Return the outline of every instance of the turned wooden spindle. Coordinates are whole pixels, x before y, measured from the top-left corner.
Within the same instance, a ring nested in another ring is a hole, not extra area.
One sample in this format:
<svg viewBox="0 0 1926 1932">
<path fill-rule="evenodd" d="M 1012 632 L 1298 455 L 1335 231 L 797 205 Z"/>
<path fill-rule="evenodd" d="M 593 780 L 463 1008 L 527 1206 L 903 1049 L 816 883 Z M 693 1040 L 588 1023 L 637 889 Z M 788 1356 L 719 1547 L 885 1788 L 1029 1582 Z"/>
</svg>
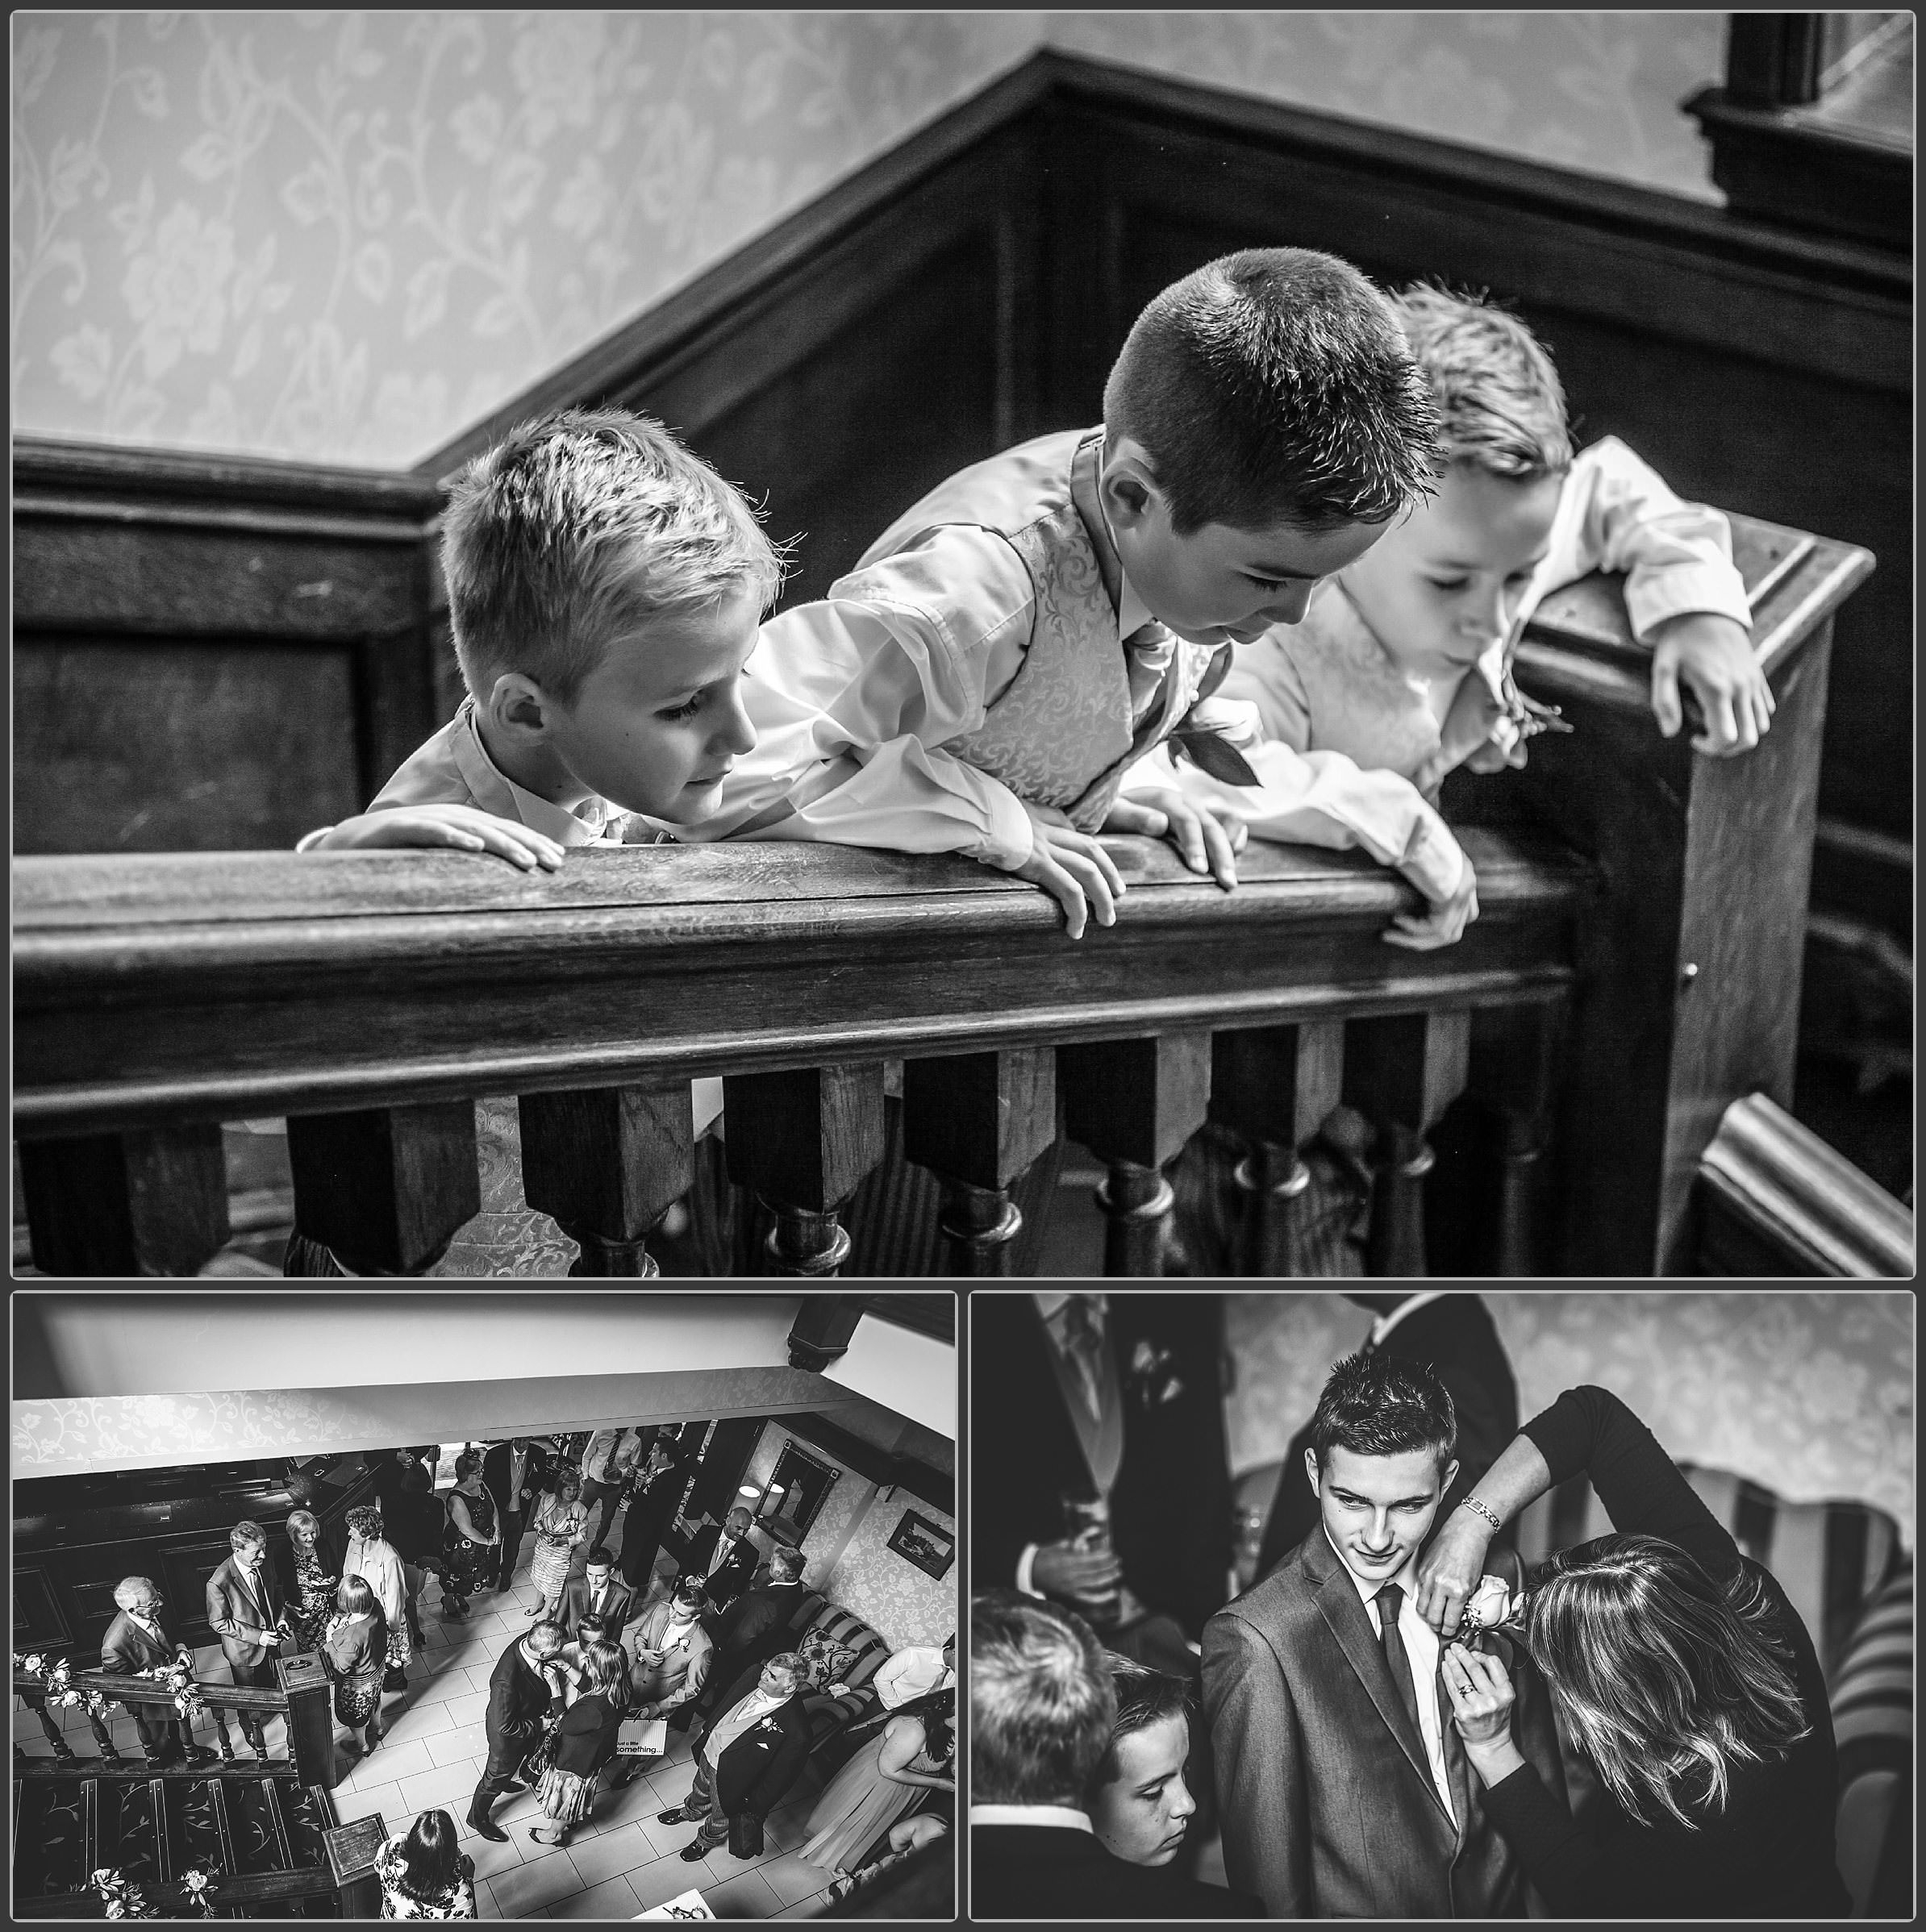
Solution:
<svg viewBox="0 0 1926 1932">
<path fill-rule="evenodd" d="M 786 1276 L 822 1277 L 836 1274 L 850 1251 L 850 1238 L 840 1222 L 840 1213 L 864 1175 L 882 1158 L 885 1145 L 883 1066 L 878 1062 L 724 1077 L 725 1146 L 730 1179 L 755 1191 L 777 1220 L 765 1247 L 770 1271 Z"/>
<path fill-rule="evenodd" d="M 1341 1097 L 1344 1030 L 1342 1022 L 1317 1022 L 1294 1026 L 1224 1031 L 1213 1036 L 1209 1118 L 1243 1138 L 1248 1151 L 1234 1172 L 1244 1202 L 1236 1268 L 1242 1276 L 1290 1276 L 1294 1227 L 1306 1202 L 1311 1176 L 1302 1152 Z"/>
<path fill-rule="evenodd" d="M 1161 1170 L 1204 1122 L 1211 1087 L 1211 1050 L 1210 1033 L 1186 1031 L 1136 1039 L 1069 1046 L 1058 1050 L 1057 1079 L 1065 1098 L 1065 1131 L 1106 1164 L 1109 1172 L 1095 1194 L 1107 1219 L 1104 1270 L 1107 1276 L 1161 1276 L 1165 1234 L 1174 1195 Z"/>
<path fill-rule="evenodd" d="M 1525 1006 L 1482 1010 L 1473 1017 L 1469 1090 L 1484 1105 L 1496 1124 L 1490 1156 L 1495 1165 L 1495 1189 L 1485 1263 L 1490 1274 L 1523 1277 L 1545 1272 L 1548 1253 L 1546 1212 L 1549 1155 L 1552 1143 L 1554 1107 L 1568 1014 L 1563 1001 Z"/>
<path fill-rule="evenodd" d="M 691 1092 L 686 1082 L 659 1092 L 631 1087 L 526 1094 L 519 1101 L 524 1198 L 531 1207 L 548 1214 L 582 1250 L 570 1276 L 649 1278 L 660 1273 L 644 1243 L 673 1203 L 688 1192 L 694 1174 Z"/>
<path fill-rule="evenodd" d="M 288 1147 L 294 1185 L 296 1232 L 331 1251 L 341 1265 L 357 1275 L 420 1275 L 444 1255 L 455 1235 L 481 1208 L 473 1103 L 467 1100 L 289 1118 Z"/>
<path fill-rule="evenodd" d="M 904 1151 L 908 1160 L 934 1171 L 943 1184 L 943 1202 L 939 1218 L 946 1273 L 966 1277 L 1004 1277 L 1011 1272 L 1015 1240 L 1024 1222 L 1008 1190 L 1057 1137 L 1055 1052 L 1050 1048 L 1023 1048 L 906 1063 L 903 1084 Z"/>
<path fill-rule="evenodd" d="M 22 1690 L 17 1692 L 27 1709 L 35 1716 L 57 1761 L 63 1763 L 77 1762 L 77 1755 L 67 1741 L 61 1726 L 48 1709 L 44 1694 Z M 16 1763 L 23 1755 L 17 1743 L 15 1748 Z"/>
<path fill-rule="evenodd" d="M 1343 1097 L 1365 1114 L 1377 1130 L 1376 1173 L 1366 1256 L 1369 1273 L 1380 1276 L 1423 1276 L 1427 1272 L 1422 1185 L 1435 1158 L 1425 1137 L 1467 1082 L 1471 1014 L 1461 1011 L 1424 1013 L 1348 1022 L 1344 1049 Z"/>
<path fill-rule="evenodd" d="M 229 1240 L 227 1185 L 220 1127 L 211 1122 L 69 1139 L 23 1139 L 18 1145 L 35 1268 L 46 1275 L 191 1276 Z"/>
</svg>

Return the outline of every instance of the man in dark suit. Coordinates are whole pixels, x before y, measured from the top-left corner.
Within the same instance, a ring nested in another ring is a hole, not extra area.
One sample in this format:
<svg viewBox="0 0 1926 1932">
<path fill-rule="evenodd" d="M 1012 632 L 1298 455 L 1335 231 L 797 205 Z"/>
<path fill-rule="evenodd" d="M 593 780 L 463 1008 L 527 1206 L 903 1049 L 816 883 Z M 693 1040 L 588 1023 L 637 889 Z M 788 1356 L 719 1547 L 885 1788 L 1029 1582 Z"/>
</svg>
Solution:
<svg viewBox="0 0 1926 1932">
<path fill-rule="evenodd" d="M 607 1549 L 598 1547 L 588 1552 L 584 1576 L 569 1578 L 565 1588 L 559 1620 L 565 1637 L 575 1637 L 583 1616 L 594 1615 L 603 1622 L 607 1643 L 620 1647 L 623 1631 L 635 1608 L 635 1597 L 626 1584 L 614 1577 L 614 1560 Z"/>
<path fill-rule="evenodd" d="M 686 1480 L 686 1472 L 677 1461 L 666 1442 L 659 1437 L 652 1444 L 644 1465 L 630 1478 L 621 1533 L 619 1566 L 623 1580 L 632 1590 L 646 1596 L 651 1581 L 654 1563 Z"/>
<path fill-rule="evenodd" d="M 232 1680 L 238 1688 L 278 1688 L 273 1659 L 285 1636 L 281 1626 L 284 1611 L 283 1593 L 266 1559 L 266 1535 L 260 1525 L 245 1520 L 234 1526 L 230 1534 L 231 1556 L 211 1576 L 206 1587 L 206 1620 L 219 1637 Z M 259 1758 L 266 1758 L 262 1716 L 258 1711 L 242 1711 L 238 1714 L 244 1737 Z M 224 1738 L 226 1727 L 216 1715 Z"/>
<path fill-rule="evenodd" d="M 484 1724 L 489 1755 L 472 1801 L 467 1822 L 482 1838 L 506 1842 L 507 1835 L 490 1821 L 490 1813 L 496 1797 L 525 1786 L 518 1776 L 530 1749 L 538 1741 L 554 1691 L 540 1667 L 559 1655 L 565 1639 L 558 1625 L 545 1618 L 535 1623 L 525 1635 L 502 1654 L 492 1672 Z"/>
<path fill-rule="evenodd" d="M 1010 1586 L 1065 1604 L 1090 1622 L 1108 1647 L 1153 1668 L 1193 1676 L 1195 1664 L 1186 1645 L 1225 1599 L 1231 1558 L 1231 1490 L 1222 1401 L 1220 1297 L 1206 1293 L 1120 1297 L 1044 1293 L 983 1297 L 973 1305 L 973 1578 L 983 1587 Z M 1111 1557 L 1102 1537 L 1076 1534 L 1065 1510 L 1099 1504 L 1107 1510 Z"/>
<path fill-rule="evenodd" d="M 1312 1445 L 1292 1479 L 1315 1487 L 1318 1526 L 1272 1574 L 1210 1620 L 1203 1638 L 1203 1702 L 1221 1796 L 1224 1864 L 1232 1885 L 1260 1894 L 1270 1916 L 1400 1918 L 1520 1917 L 1528 1911 L 1526 1878 L 1515 1855 L 1488 1819 L 1439 1680 L 1440 1639 L 1415 1611 L 1416 1560 L 1457 1472 L 1452 1400 L 1436 1374 L 1381 1351 L 1340 1361 L 1328 1380 L 1313 1420 Z M 1503 1647 L 1516 1693 L 1515 1736 L 1562 1804 L 1565 1788 L 1548 1695 L 1523 1651 L 1495 1636 L 1480 1640 Z"/>
<path fill-rule="evenodd" d="M 757 1834 L 769 1811 L 781 1804 L 796 1783 L 809 1753 L 809 1730 L 798 1692 L 804 1680 L 801 1659 L 786 1651 L 772 1657 L 763 1666 L 756 1686 L 747 1696 L 723 1707 L 705 1723 L 695 1743 L 695 1780 L 683 1805 L 659 1814 L 659 1823 L 696 1822 L 697 1835 L 679 1855 L 692 1863 L 728 1842 L 732 1820 L 745 1817 L 754 1820 Z"/>
<path fill-rule="evenodd" d="M 482 1484 L 494 1501 L 501 1526 L 500 1566 L 496 1587 L 506 1591 L 510 1586 L 528 1518 L 542 1488 L 548 1465 L 548 1454 L 540 1446 L 523 1437 L 492 1446 L 483 1455 Z"/>
<path fill-rule="evenodd" d="M 1094 1836 L 1085 1797 L 1109 1749 L 1117 1698 L 1103 1647 L 1083 1620 L 1059 1605 L 1007 1590 L 992 1590 L 973 1599 L 969 1680 L 971 1717 L 970 1914 L 973 1918 L 1195 1919 L 1261 1916 L 1256 1899 L 1202 1884 L 1166 1867 L 1136 1864 L 1114 1857 Z"/>
<path fill-rule="evenodd" d="M 715 1647 L 710 1678 L 695 1706 L 700 1713 L 746 1695 L 766 1659 L 787 1647 L 792 1624 L 805 1597 L 802 1580 L 807 1561 L 800 1551 L 782 1545 L 773 1552 L 769 1562 L 769 1581 L 748 1589 L 715 1622 L 712 1633 Z"/>
<path fill-rule="evenodd" d="M 151 1579 L 133 1576 L 122 1580 L 113 1593 L 119 1609 L 102 1640 L 101 1669 L 104 1672 L 129 1676 L 181 1661 L 192 1668 L 192 1654 L 186 1646 L 172 1640 L 164 1624 L 159 1593 Z M 193 1743 L 188 1725 L 169 1697 L 150 1702 L 123 1697 L 119 1700 L 130 1710 L 148 1766 L 159 1769 L 177 1763 L 202 1763 L 213 1760 L 214 1751 Z"/>
<path fill-rule="evenodd" d="M 1429 1364 L 1451 1396 L 1457 1418 L 1458 1473 L 1442 1501 L 1440 1520 L 1453 1510 L 1517 1434 L 1519 1418 L 1515 1383 L 1506 1352 L 1486 1309 L 1475 1293 L 1390 1291 L 1350 1293 L 1346 1298 L 1369 1310 L 1378 1317 L 1363 1347 L 1405 1362 Z M 1311 1436 L 1308 1421 L 1289 1446 L 1265 1531 L 1256 1574 L 1261 1580 L 1297 1547 L 1316 1526 L 1317 1498 L 1299 1476 Z M 1509 1528 L 1503 1543 L 1511 1547 Z"/>
<path fill-rule="evenodd" d="M 761 1557 L 750 1534 L 753 1518 L 749 1509 L 739 1505 L 731 1508 L 721 1525 L 706 1519 L 694 1530 L 686 1544 L 681 1573 L 702 1582 L 713 1609 L 723 1610 L 748 1588 Z"/>
</svg>

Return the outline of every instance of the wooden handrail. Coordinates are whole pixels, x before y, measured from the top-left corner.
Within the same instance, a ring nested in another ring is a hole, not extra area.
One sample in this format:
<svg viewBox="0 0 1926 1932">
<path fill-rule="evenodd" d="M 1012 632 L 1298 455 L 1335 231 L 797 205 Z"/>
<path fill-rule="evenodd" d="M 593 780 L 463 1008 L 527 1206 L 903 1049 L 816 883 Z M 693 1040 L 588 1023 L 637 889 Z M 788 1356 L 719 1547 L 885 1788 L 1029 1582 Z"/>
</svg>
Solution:
<svg viewBox="0 0 1926 1932">
<path fill-rule="evenodd" d="M 1916 1268 L 1915 1217 L 1910 1210 L 1763 1094 L 1737 1099 L 1727 1109 L 1715 1136 L 1701 1156 L 1699 1173 L 1701 1218 L 1699 1257 L 1707 1272 L 1911 1279 Z"/>
<path fill-rule="evenodd" d="M 98 1691 L 113 1699 L 151 1703 L 171 1701 L 171 1693 L 165 1680 L 94 1672 L 69 1672 L 69 1682 L 73 1688 Z M 216 1682 L 196 1680 L 195 1688 L 207 1706 L 272 1713 L 286 1712 L 290 1706 L 288 1694 L 280 1690 L 244 1688 Z M 48 1688 L 46 1679 L 16 1670 L 12 1685 L 16 1695 L 43 1695 Z"/>
<path fill-rule="evenodd" d="M 1412 889 L 1360 856 L 1253 845 L 1233 893 L 1196 881 L 1168 849 L 1138 838 L 1107 841 L 1129 885 L 1115 926 L 1069 941 L 1058 910 L 1037 890 L 967 862 L 785 844 L 578 851 L 552 876 L 435 854 L 231 854 L 20 859 L 15 871 L 15 1131 L 23 1137 L 623 1083 L 1145 1035 L 1172 1027 L 1249 1026 L 1553 997 L 1571 979 L 1571 928 L 1595 876 L 1587 863 L 1540 833 L 1468 831 L 1482 914 L 1458 946 L 1419 955 L 1382 943 L 1392 914 L 1416 906 Z"/>
</svg>

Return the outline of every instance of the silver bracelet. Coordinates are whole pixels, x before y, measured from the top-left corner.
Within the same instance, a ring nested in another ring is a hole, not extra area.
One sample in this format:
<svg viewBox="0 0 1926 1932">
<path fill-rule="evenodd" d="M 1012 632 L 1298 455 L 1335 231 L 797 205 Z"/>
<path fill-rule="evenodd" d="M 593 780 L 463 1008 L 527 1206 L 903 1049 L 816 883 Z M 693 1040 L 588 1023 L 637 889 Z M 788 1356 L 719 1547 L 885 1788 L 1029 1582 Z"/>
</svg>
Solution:
<svg viewBox="0 0 1926 1932">
<path fill-rule="evenodd" d="M 1470 1494 L 1461 1499 L 1459 1506 L 1470 1509 L 1488 1522 L 1495 1531 L 1502 1531 L 1503 1526 L 1500 1518 L 1485 1504 Z"/>
</svg>

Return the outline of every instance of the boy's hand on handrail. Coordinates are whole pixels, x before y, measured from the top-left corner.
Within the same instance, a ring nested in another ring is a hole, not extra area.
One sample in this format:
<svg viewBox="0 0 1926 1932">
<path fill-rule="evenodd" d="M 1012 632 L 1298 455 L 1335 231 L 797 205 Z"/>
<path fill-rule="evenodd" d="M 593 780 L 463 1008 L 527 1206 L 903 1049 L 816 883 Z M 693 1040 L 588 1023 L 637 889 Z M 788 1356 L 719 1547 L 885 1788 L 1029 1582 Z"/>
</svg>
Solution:
<svg viewBox="0 0 1926 1932">
<path fill-rule="evenodd" d="M 1011 869 L 1015 876 L 1038 885 L 1064 908 L 1069 937 L 1081 938 L 1092 907 L 1101 926 L 1112 926 L 1115 920 L 1115 901 L 1126 889 L 1114 861 L 1094 837 L 1075 831 L 1058 811 L 1025 803 L 1024 808 L 1032 823 L 1032 847 L 1029 859 Z"/>
<path fill-rule="evenodd" d="M 1382 935 L 1385 942 L 1413 950 L 1432 950 L 1457 942 L 1478 912 L 1474 871 L 1466 857 L 1457 887 L 1447 899 L 1430 901 L 1426 912 L 1421 914 L 1401 912 L 1394 915 L 1393 924 Z"/>
<path fill-rule="evenodd" d="M 1233 810 L 1208 801 L 1200 809 L 1174 787 L 1139 789 L 1114 802 L 1102 828 L 1107 832 L 1141 834 L 1169 841 L 1192 872 L 1209 873 L 1227 891 L 1236 885 L 1236 856 L 1249 841 L 1248 825 Z"/>
<path fill-rule="evenodd" d="M 470 806 L 452 803 L 424 803 L 373 810 L 344 820 L 305 848 L 311 851 L 427 847 L 493 853 L 526 870 L 560 868 L 565 850 L 558 842 L 530 827 Z"/>
<path fill-rule="evenodd" d="M 1652 708 L 1664 737 L 1676 736 L 1685 720 L 1678 687 L 1682 678 L 1699 700 L 1705 728 L 1691 740 L 1693 749 L 1715 756 L 1731 756 L 1751 750 L 1767 732 L 1775 704 L 1768 681 L 1757 660 L 1748 631 L 1731 618 L 1710 612 L 1684 612 L 1665 620 L 1653 630 Z"/>
</svg>

